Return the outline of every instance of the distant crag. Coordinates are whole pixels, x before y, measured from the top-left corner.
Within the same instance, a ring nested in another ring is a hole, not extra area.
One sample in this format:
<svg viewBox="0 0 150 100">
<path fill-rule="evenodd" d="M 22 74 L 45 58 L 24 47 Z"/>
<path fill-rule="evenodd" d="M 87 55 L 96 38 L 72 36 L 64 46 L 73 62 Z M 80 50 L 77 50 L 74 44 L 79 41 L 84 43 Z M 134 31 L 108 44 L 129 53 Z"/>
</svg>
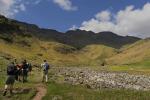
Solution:
<svg viewBox="0 0 150 100">
<path fill-rule="evenodd" d="M 140 40 L 140 38 L 129 36 L 120 36 L 114 33 L 110 32 L 105 32 L 95 33 L 91 31 L 79 30 L 80 29 L 75 30 L 71 30 L 66 32 L 66 33 L 59 32 L 55 30 L 51 29 L 47 29 L 39 28 L 37 25 L 31 24 L 26 23 L 17 21 L 12 19 L 9 19 L 1 15 L 0 16 L 0 33 L 5 33 L 13 35 L 13 34 L 24 35 L 35 36 L 42 40 L 49 41 L 53 41 L 65 44 L 70 45 L 78 49 L 80 49 L 88 45 L 93 44 L 100 44 L 108 46 L 115 48 L 120 48 L 124 45 L 129 44 L 131 44 L 139 40 Z"/>
</svg>

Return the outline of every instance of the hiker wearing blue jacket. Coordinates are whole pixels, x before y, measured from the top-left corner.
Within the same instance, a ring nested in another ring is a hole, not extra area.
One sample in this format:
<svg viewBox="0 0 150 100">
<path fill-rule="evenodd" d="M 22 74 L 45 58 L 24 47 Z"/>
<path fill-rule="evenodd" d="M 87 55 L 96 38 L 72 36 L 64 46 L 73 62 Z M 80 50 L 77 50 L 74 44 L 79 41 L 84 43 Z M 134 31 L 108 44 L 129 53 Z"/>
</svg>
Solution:
<svg viewBox="0 0 150 100">
<path fill-rule="evenodd" d="M 41 63 L 42 71 L 43 71 L 42 76 L 43 79 L 42 80 L 43 83 L 45 79 L 45 82 L 48 82 L 48 71 L 50 66 L 49 65 L 47 61 L 45 59 L 42 65 Z"/>
</svg>

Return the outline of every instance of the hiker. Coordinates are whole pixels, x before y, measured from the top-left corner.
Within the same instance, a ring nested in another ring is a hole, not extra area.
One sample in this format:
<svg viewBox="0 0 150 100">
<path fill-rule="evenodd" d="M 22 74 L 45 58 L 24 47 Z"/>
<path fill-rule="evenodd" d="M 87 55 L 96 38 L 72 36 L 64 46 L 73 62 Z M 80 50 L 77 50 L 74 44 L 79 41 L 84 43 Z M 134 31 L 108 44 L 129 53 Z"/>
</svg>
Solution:
<svg viewBox="0 0 150 100">
<path fill-rule="evenodd" d="M 27 82 L 28 72 L 28 68 L 27 61 L 25 59 L 22 63 L 22 75 L 23 81 L 22 79 L 23 83 L 26 82 Z"/>
<path fill-rule="evenodd" d="M 43 71 L 42 76 L 43 79 L 42 80 L 43 83 L 45 79 L 45 82 L 48 82 L 48 75 L 49 65 L 45 59 L 43 64 L 41 64 L 41 66 Z"/>
<path fill-rule="evenodd" d="M 31 63 L 27 63 L 28 67 L 28 72 L 31 76 L 32 67 Z"/>
<path fill-rule="evenodd" d="M 13 94 L 12 90 L 13 92 L 13 87 L 15 80 L 16 71 L 15 67 L 14 62 L 12 62 L 8 65 L 7 70 L 7 76 L 8 74 L 7 79 L 5 85 L 5 90 L 3 94 L 4 97 L 6 95 L 8 90 L 9 90 L 11 95 Z"/>
<path fill-rule="evenodd" d="M 18 69 L 17 65 L 18 67 L 17 59 L 14 59 L 15 70 L 16 70 L 15 80 L 18 81 Z"/>
<path fill-rule="evenodd" d="M 17 66 L 17 71 L 18 77 L 18 81 L 21 82 L 22 78 L 22 65 L 20 64 L 15 65 Z"/>
</svg>

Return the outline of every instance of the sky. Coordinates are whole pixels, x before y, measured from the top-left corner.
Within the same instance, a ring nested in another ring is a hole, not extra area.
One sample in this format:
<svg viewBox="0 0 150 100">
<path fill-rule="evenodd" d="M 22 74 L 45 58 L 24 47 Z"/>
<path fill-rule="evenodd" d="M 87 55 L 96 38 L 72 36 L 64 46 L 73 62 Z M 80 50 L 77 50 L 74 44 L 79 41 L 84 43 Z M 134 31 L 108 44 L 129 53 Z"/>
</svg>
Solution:
<svg viewBox="0 0 150 100">
<path fill-rule="evenodd" d="M 0 14 L 4 15 L 10 18 L 29 23 L 38 25 L 39 27 L 44 28 L 54 29 L 61 32 L 65 32 L 68 30 L 80 29 L 83 30 L 92 31 L 96 33 L 103 31 L 111 31 L 119 35 L 125 36 L 129 35 L 130 36 L 134 36 L 144 38 L 150 37 L 150 0 L 0 0 Z"/>
</svg>

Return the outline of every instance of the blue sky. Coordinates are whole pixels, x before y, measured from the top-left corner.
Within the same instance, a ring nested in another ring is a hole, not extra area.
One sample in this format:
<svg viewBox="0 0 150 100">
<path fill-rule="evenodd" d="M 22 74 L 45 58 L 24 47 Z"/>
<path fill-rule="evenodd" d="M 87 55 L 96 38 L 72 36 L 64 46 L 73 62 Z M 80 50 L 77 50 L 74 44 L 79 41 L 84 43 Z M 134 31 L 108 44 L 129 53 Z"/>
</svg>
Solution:
<svg viewBox="0 0 150 100">
<path fill-rule="evenodd" d="M 36 5 L 28 5 L 26 9 L 26 11 L 18 13 L 19 14 L 15 15 L 15 19 L 27 22 L 36 24 L 40 26 L 41 27 L 48 28 L 52 28 L 56 29 L 60 31 L 65 31 L 69 29 L 72 25 L 76 25 L 78 26 L 85 20 L 87 20 L 91 18 L 97 13 L 103 10 L 109 10 L 114 13 L 115 13 L 120 10 L 125 8 L 126 6 L 130 5 L 134 5 L 138 8 L 142 7 L 143 5 L 149 1 L 149 0 L 111 0 L 72 0 L 72 4 L 78 7 L 78 10 L 74 11 L 66 11 L 62 9 L 52 2 L 52 0 L 51 1 L 43 0 L 42 2 Z"/>
<path fill-rule="evenodd" d="M 95 32 L 103 31 L 103 28 L 96 29 L 91 27 L 92 18 L 95 21 L 99 20 L 98 21 L 98 22 L 101 27 L 101 24 L 105 26 L 106 23 L 102 23 L 104 22 L 102 20 L 95 17 L 99 13 L 101 17 L 101 13 L 104 12 L 102 16 L 105 15 L 104 17 L 108 17 L 108 18 L 107 22 L 111 22 L 111 24 L 115 24 L 118 19 L 114 16 L 119 16 L 119 12 L 122 11 L 126 12 L 127 9 L 130 5 L 135 6 L 129 10 L 136 13 L 135 10 L 140 10 L 142 13 L 145 5 L 150 3 L 150 0 L 4 0 L 0 0 L 0 7 L 2 3 L 7 5 L 1 9 L 0 13 L 13 18 L 17 20 L 34 24 L 36 24 L 40 27 L 45 28 L 55 29 L 59 31 L 65 32 L 66 31 L 72 27 L 72 29 L 77 28 L 88 30 L 91 30 Z M 132 35 L 133 32 L 135 36 L 135 31 L 128 31 L 129 33 L 127 34 L 127 32 L 114 31 L 119 33 L 117 34 L 126 35 Z M 109 28 L 104 28 L 104 31 L 111 31 L 111 29 Z M 98 27 L 96 23 L 92 26 L 96 25 L 96 27 Z M 137 35 L 140 36 L 145 37 L 140 34 Z M 10 1 L 15 1 L 10 3 L 12 4 L 9 4 Z M 3 10 L 7 9 L 6 12 Z M 8 13 L 12 12 L 11 13 L 11 14 Z M 106 26 L 110 26 L 108 25 L 106 25 Z M 149 29 L 148 32 L 150 31 Z"/>
</svg>

